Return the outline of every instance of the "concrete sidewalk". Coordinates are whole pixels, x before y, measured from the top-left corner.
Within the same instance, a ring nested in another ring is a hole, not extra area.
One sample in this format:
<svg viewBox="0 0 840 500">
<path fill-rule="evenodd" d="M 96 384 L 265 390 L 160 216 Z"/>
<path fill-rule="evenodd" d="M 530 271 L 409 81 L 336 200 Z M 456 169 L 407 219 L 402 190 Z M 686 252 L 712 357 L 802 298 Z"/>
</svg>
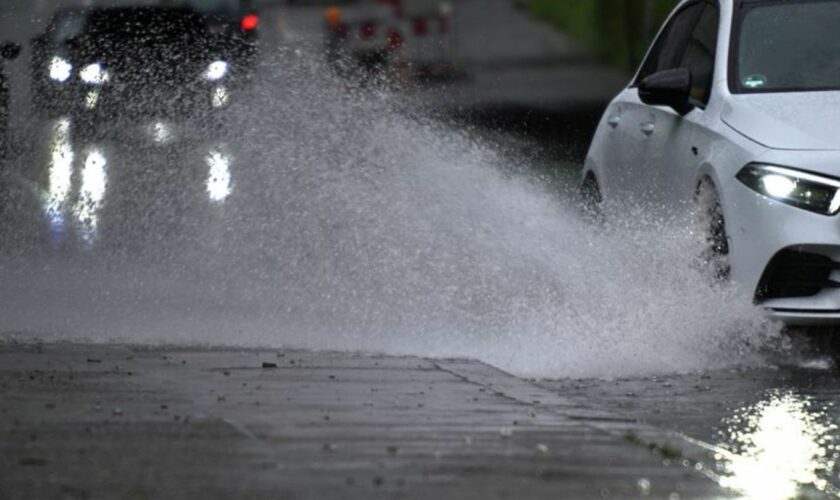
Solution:
<svg viewBox="0 0 840 500">
<path fill-rule="evenodd" d="M 117 346 L 0 344 L 0 499 L 97 498 L 433 498 L 437 499 L 542 498 L 702 498 L 728 496 L 716 483 L 689 466 L 704 452 L 672 435 L 575 404 L 547 390 L 480 363 L 328 353 L 140 348 Z"/>
</svg>

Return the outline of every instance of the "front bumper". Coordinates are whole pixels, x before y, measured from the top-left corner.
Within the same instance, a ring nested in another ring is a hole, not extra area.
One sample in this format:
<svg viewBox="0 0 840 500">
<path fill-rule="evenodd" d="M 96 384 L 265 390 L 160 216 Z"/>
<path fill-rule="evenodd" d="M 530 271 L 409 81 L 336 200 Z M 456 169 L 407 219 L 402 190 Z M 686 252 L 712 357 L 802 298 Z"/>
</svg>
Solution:
<svg viewBox="0 0 840 500">
<path fill-rule="evenodd" d="M 840 324 L 840 232 L 840 216 L 824 216 L 787 205 L 761 195 L 734 179 L 725 192 L 725 213 L 730 241 L 730 257 L 733 279 L 755 291 L 756 302 L 771 318 L 793 325 L 813 325 Z"/>
<path fill-rule="evenodd" d="M 824 324 L 840 324 L 840 253 L 840 245 L 818 245 L 806 244 L 782 249 L 768 264 L 756 289 L 756 299 L 772 318 L 791 324 L 811 325 Z M 796 256 L 793 262 L 787 256 Z"/>
<path fill-rule="evenodd" d="M 138 120 L 153 117 L 174 119 L 200 117 L 228 107 L 238 89 L 233 81 L 221 81 L 219 82 L 182 85 L 131 87 L 110 84 L 100 85 L 87 85 L 74 82 L 70 84 L 57 84 L 45 90 L 38 100 L 42 109 L 48 110 L 51 115 L 58 116 L 71 115 L 78 119 L 90 121 L 110 121 L 116 119 Z"/>
</svg>

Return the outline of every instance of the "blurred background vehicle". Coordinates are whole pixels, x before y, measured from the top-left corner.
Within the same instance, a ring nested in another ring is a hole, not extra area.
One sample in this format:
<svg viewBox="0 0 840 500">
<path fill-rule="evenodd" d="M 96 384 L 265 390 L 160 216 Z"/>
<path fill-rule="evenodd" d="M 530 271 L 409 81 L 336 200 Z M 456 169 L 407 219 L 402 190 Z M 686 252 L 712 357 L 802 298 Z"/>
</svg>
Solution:
<svg viewBox="0 0 840 500">
<path fill-rule="evenodd" d="M 147 6 L 71 9 L 58 11 L 53 17 L 45 33 L 34 40 L 32 64 L 33 101 L 37 109 L 51 116 L 67 115 L 79 126 L 90 127 L 100 123 L 154 118 L 177 119 L 201 117 L 227 106 L 238 79 L 253 62 L 252 45 L 240 43 L 238 38 L 218 28 L 218 18 L 186 7 Z"/>
<path fill-rule="evenodd" d="M 455 37 L 452 20 L 454 4 L 448 1 L 432 0 L 403 0 L 399 6 L 401 18 L 401 32 L 405 34 L 404 44 L 400 47 L 399 61 L 409 72 L 411 76 L 422 80 L 446 78 L 453 76 L 455 71 L 454 54 Z"/>
<path fill-rule="evenodd" d="M 327 59 L 339 72 L 350 72 L 358 67 L 368 71 L 387 69 L 391 62 L 393 51 L 397 48 L 396 27 L 393 23 L 394 17 L 394 8 L 381 2 L 360 0 L 353 2 L 345 1 L 340 6 L 328 7 L 325 14 Z"/>
<path fill-rule="evenodd" d="M 426 80 L 451 76 L 454 72 L 454 37 L 452 27 L 453 6 L 451 2 L 438 0 L 346 0 L 328 7 L 325 12 L 325 25 L 327 57 L 331 64 L 344 74 L 361 68 L 365 72 L 377 71 L 391 73 L 403 80 Z"/>
</svg>

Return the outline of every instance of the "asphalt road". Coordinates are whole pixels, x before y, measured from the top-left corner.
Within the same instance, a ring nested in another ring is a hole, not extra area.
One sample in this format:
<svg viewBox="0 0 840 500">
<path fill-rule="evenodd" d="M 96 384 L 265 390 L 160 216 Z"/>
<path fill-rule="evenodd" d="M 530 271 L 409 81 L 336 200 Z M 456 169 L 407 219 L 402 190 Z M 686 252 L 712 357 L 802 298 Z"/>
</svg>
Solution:
<svg viewBox="0 0 840 500">
<path fill-rule="evenodd" d="M 831 359 L 817 356 L 802 357 L 796 356 L 759 368 L 722 370 L 641 378 L 626 378 L 611 380 L 557 380 L 539 382 L 540 386 L 579 402 L 589 404 L 621 416 L 682 434 L 714 446 L 722 460 L 724 474 L 729 476 L 723 484 L 735 485 L 750 498 L 794 498 L 801 484 L 816 484 L 825 490 L 827 498 L 840 494 L 838 425 L 840 421 L 840 380 Z"/>
</svg>

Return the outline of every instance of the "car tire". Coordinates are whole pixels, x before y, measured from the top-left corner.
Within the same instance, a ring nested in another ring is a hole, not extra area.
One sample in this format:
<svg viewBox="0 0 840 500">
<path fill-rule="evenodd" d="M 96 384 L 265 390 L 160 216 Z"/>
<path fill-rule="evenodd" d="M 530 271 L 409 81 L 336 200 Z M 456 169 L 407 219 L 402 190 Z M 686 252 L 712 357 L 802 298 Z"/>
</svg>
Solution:
<svg viewBox="0 0 840 500">
<path fill-rule="evenodd" d="M 708 272 L 711 278 L 716 281 L 728 281 L 730 274 L 729 243 L 725 220 L 717 189 L 712 178 L 705 177 L 699 181 L 695 196 L 695 217 L 703 242 L 703 249 L 700 256 L 700 260 L 704 269 Z"/>
<path fill-rule="evenodd" d="M 593 222 L 603 222 L 603 201 L 599 185 L 596 178 L 593 174 L 587 174 L 582 182 L 579 193 L 580 206 L 584 219 Z"/>
</svg>

